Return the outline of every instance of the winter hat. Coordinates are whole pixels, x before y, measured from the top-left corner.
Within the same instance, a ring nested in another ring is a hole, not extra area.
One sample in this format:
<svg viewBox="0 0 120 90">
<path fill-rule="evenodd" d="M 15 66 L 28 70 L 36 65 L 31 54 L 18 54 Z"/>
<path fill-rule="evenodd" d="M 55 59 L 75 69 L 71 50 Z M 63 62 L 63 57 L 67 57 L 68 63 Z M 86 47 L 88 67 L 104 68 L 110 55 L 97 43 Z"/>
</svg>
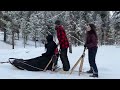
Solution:
<svg viewBox="0 0 120 90">
<path fill-rule="evenodd" d="M 56 20 L 55 23 L 56 25 L 60 25 L 61 23 L 61 21 L 60 20 Z"/>
</svg>

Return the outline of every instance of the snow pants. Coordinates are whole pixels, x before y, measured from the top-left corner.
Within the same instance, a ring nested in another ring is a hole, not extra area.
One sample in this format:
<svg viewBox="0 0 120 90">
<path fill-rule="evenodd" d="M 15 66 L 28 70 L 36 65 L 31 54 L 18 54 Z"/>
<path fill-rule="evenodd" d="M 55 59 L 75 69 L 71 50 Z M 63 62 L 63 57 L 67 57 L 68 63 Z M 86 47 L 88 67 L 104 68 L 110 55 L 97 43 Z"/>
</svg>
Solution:
<svg viewBox="0 0 120 90">
<path fill-rule="evenodd" d="M 67 48 L 61 49 L 61 50 L 60 54 L 61 52 L 60 56 L 63 66 L 63 70 L 65 71 L 69 71 L 70 67 L 70 65 L 67 54 Z"/>
<path fill-rule="evenodd" d="M 97 49 L 99 48 L 96 47 L 88 49 L 88 56 L 90 67 L 92 68 L 93 72 L 93 74 L 98 74 L 98 70 L 95 60 L 96 55 L 97 51 Z"/>
</svg>

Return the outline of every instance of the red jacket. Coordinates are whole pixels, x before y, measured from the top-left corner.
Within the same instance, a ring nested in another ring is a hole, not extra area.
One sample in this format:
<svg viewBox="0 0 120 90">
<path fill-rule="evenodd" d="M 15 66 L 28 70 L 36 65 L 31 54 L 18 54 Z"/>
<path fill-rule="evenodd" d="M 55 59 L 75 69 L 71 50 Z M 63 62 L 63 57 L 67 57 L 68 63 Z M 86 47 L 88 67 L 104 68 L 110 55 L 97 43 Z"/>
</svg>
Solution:
<svg viewBox="0 0 120 90">
<path fill-rule="evenodd" d="M 95 35 L 88 32 L 87 34 L 86 41 L 85 45 L 86 45 L 88 49 L 95 47 L 97 47 L 98 41 L 98 40 Z"/>
<path fill-rule="evenodd" d="M 56 26 L 55 28 L 57 31 L 57 37 L 59 41 L 60 47 L 61 49 L 66 48 L 70 47 L 69 46 L 69 43 L 64 29 L 63 26 L 59 25 L 61 26 Z"/>
</svg>

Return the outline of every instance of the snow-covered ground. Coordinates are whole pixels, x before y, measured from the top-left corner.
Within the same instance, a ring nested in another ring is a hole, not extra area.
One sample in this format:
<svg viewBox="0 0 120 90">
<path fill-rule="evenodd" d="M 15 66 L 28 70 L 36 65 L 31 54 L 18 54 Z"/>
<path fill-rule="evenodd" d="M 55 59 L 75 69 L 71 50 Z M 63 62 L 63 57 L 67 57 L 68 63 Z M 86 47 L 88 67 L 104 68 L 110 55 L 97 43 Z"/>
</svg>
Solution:
<svg viewBox="0 0 120 90">
<path fill-rule="evenodd" d="M 99 73 L 99 77 L 98 79 L 120 79 L 120 70 L 119 72 L 120 66 L 120 47 L 112 46 L 100 46 L 98 50 L 96 58 L 96 62 L 98 67 Z M 5 64 L 0 64 L 0 79 L 96 79 L 96 78 L 89 77 L 89 75 L 87 74 L 82 74 L 79 76 L 77 72 L 73 72 L 73 74 L 63 74 L 56 72 L 58 73 L 53 73 L 49 71 L 45 72 L 40 72 L 42 71 L 36 72 L 29 71 L 23 70 L 19 70 L 15 68 L 11 65 L 7 63 L 3 63 Z M 8 61 L 8 58 L 13 58 L 13 57 L 17 58 L 21 58 L 26 59 L 33 58 L 39 56 L 43 53 L 45 52 L 45 51 L 44 47 L 39 47 L 35 48 L 35 47 L 31 45 L 27 45 L 26 48 L 23 47 L 22 42 L 21 40 L 16 42 L 16 44 L 15 49 L 12 49 L 12 46 L 4 43 L 2 40 L 3 40 L 3 35 L 4 34 L 0 33 L 0 61 Z M 79 46 L 81 47 L 73 47 L 73 52 L 72 54 L 68 53 L 68 55 L 71 67 L 72 68 L 75 63 L 79 58 L 81 55 L 83 51 L 83 46 Z M 88 52 L 86 51 L 85 59 L 84 60 L 83 71 L 85 71 L 89 69 L 88 56 Z M 58 64 L 61 68 L 62 66 L 62 64 L 59 58 Z M 79 65 L 74 69 L 78 71 L 79 67 Z"/>
</svg>

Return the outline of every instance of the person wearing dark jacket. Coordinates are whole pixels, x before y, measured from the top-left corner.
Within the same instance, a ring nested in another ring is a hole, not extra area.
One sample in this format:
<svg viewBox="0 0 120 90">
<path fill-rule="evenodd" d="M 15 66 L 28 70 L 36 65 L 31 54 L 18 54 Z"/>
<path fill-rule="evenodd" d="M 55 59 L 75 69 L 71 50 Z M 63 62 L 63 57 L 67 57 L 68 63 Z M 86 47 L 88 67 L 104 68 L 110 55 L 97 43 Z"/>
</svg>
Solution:
<svg viewBox="0 0 120 90">
<path fill-rule="evenodd" d="M 88 49 L 88 57 L 90 66 L 90 70 L 86 72 L 88 73 L 92 73 L 94 74 L 89 76 L 93 77 L 98 77 L 98 70 L 95 60 L 96 55 L 98 47 L 97 45 L 98 43 L 98 39 L 95 29 L 96 31 L 96 28 L 94 24 L 88 24 L 86 28 L 87 28 L 86 41 L 85 45 L 83 46 Z"/>
<path fill-rule="evenodd" d="M 63 70 L 65 71 L 69 71 L 70 67 L 70 64 L 68 59 L 67 52 L 69 45 L 69 43 L 65 32 L 64 28 L 61 24 L 61 21 L 60 20 L 56 20 L 55 23 L 56 27 L 55 25 L 55 29 L 57 32 L 57 37 L 59 42 L 61 53 L 60 51 L 60 56 L 63 66 Z"/>
<path fill-rule="evenodd" d="M 46 52 L 42 54 L 43 55 L 35 58 L 24 60 L 19 60 L 21 59 L 15 60 L 11 63 L 16 67 L 22 70 L 25 70 L 23 69 L 30 71 L 43 71 L 45 67 L 46 67 L 48 63 L 51 59 L 54 54 L 55 51 L 57 47 L 56 43 L 53 41 L 53 36 L 52 35 L 48 35 L 46 38 L 47 40 L 47 44 L 45 44 Z M 52 66 L 53 62 L 48 66 L 47 70 L 52 70 Z"/>
</svg>

